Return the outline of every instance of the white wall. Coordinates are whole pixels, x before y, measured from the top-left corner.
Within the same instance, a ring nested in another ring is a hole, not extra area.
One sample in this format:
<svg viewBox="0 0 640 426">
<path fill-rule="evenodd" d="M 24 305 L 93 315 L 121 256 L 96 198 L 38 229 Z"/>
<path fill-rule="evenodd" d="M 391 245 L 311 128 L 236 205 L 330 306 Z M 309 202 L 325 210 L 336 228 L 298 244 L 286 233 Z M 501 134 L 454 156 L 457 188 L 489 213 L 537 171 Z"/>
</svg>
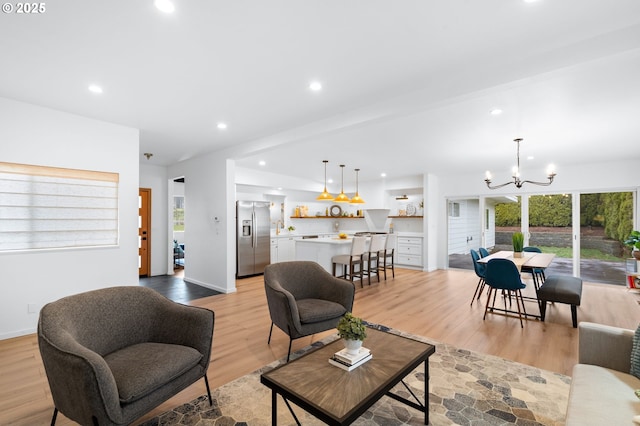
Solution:
<svg viewBox="0 0 640 426">
<path fill-rule="evenodd" d="M 0 340 L 35 332 L 39 309 L 45 304 L 65 296 L 93 289 L 119 285 L 138 285 L 138 230 L 139 130 L 115 125 L 11 100 L 0 98 L 0 138 L 1 144 L 0 161 L 119 173 L 119 246 L 103 248 L 68 249 L 7 253 L 0 252 L 0 262 L 2 293 L 0 300 Z M 28 305 L 32 305 L 32 312 L 28 312 Z"/>
<path fill-rule="evenodd" d="M 172 240 L 168 234 L 169 227 L 168 222 L 169 218 L 167 193 L 168 189 L 167 169 L 163 166 L 144 164 L 145 158 L 140 165 L 140 180 L 139 184 L 141 188 L 151 188 L 151 267 L 150 276 L 173 274 L 173 268 L 169 271 L 167 270 L 169 250 L 173 247 Z"/>
<path fill-rule="evenodd" d="M 235 163 L 217 152 L 184 161 L 168 167 L 168 176 L 184 176 L 185 180 L 185 212 L 185 257 L 189 259 L 185 263 L 185 280 L 194 283 L 226 293 L 235 292 L 235 188 L 234 181 Z"/>
</svg>

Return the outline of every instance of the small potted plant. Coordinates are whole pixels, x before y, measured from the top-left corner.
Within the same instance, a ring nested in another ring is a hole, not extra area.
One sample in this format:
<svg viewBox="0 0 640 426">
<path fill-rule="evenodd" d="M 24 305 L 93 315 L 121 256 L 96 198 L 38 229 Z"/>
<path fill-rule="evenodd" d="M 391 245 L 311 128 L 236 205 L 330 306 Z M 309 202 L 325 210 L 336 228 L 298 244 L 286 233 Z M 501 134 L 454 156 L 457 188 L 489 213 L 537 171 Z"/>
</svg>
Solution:
<svg viewBox="0 0 640 426">
<path fill-rule="evenodd" d="M 640 231 L 634 230 L 624 242 L 625 245 L 629 246 L 632 250 L 632 254 L 636 260 L 640 260 Z"/>
<path fill-rule="evenodd" d="M 366 336 L 366 327 L 360 318 L 353 316 L 351 312 L 347 312 L 339 321 L 337 326 L 338 334 L 343 340 L 348 353 L 353 355 L 357 355 Z"/>
<path fill-rule="evenodd" d="M 515 232 L 512 236 L 512 241 L 514 253 L 514 257 L 516 258 L 524 256 L 522 254 L 524 246 L 524 236 L 522 232 Z"/>
</svg>

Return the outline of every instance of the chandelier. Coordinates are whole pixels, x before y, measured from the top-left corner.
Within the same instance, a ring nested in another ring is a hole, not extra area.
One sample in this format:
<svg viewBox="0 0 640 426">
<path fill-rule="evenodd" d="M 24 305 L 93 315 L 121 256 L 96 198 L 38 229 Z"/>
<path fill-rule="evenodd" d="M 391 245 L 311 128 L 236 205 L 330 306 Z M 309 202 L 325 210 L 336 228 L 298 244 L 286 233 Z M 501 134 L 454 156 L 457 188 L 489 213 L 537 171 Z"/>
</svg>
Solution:
<svg viewBox="0 0 640 426">
<path fill-rule="evenodd" d="M 553 165 L 549 165 L 547 169 L 547 176 L 548 182 L 539 182 L 528 180 L 520 180 L 520 142 L 524 139 L 520 138 L 514 139 L 517 144 L 517 164 L 512 170 L 512 176 L 513 180 L 499 185 L 491 185 L 492 179 L 491 172 L 487 171 L 486 174 L 485 181 L 489 189 L 497 189 L 506 186 L 510 184 L 514 184 L 517 188 L 521 188 L 524 183 L 528 183 L 537 185 L 542 186 L 549 186 L 553 181 L 556 175 L 555 170 Z"/>
</svg>

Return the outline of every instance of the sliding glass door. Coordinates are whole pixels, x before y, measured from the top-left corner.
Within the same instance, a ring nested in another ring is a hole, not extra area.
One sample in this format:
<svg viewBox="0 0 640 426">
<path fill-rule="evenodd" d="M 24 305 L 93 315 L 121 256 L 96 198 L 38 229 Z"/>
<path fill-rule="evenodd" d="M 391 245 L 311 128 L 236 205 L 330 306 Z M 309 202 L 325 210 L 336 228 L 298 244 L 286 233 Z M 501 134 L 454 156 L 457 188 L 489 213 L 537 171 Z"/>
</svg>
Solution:
<svg viewBox="0 0 640 426">
<path fill-rule="evenodd" d="M 634 198 L 632 192 L 609 192 L 607 193 L 589 193 L 580 195 L 580 266 L 581 276 L 590 281 L 620 285 L 626 285 L 626 277 L 625 273 L 627 253 L 622 243 L 628 236 L 633 228 L 633 220 Z"/>
</svg>

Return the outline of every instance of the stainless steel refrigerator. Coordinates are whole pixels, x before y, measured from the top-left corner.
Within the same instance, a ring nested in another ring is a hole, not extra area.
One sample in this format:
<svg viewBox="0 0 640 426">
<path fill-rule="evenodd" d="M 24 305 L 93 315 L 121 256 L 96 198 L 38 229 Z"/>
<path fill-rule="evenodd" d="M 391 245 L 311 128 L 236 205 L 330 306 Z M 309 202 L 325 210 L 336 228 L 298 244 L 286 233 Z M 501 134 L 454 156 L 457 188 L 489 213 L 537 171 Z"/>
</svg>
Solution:
<svg viewBox="0 0 640 426">
<path fill-rule="evenodd" d="M 270 203 L 258 201 L 237 201 L 236 206 L 237 232 L 237 266 L 236 277 L 242 277 L 264 273 L 264 268 L 270 263 Z"/>
</svg>

